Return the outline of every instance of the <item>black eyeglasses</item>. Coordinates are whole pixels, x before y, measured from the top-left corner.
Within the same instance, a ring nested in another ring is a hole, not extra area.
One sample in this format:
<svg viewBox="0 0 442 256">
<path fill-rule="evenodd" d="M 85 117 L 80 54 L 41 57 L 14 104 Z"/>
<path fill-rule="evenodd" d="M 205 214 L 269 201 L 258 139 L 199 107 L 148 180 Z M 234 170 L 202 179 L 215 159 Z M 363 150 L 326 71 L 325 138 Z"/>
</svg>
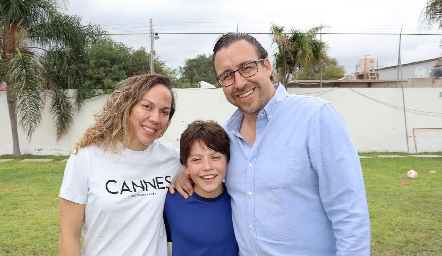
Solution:
<svg viewBox="0 0 442 256">
<path fill-rule="evenodd" d="M 238 72 L 242 77 L 247 78 L 254 76 L 258 71 L 258 63 L 263 61 L 265 59 L 257 59 L 259 60 L 249 62 L 244 64 L 237 69 L 233 71 L 226 72 L 218 76 L 217 79 L 219 83 L 222 87 L 227 87 L 232 85 L 235 81 L 235 73 Z"/>
</svg>

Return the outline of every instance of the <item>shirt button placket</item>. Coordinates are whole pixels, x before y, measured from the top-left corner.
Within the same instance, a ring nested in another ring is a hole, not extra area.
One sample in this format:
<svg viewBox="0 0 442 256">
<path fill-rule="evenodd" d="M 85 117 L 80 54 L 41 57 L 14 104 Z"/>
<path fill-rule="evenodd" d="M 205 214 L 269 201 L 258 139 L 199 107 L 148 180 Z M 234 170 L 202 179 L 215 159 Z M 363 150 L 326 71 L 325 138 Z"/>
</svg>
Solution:
<svg viewBox="0 0 442 256">
<path fill-rule="evenodd" d="M 253 247 L 257 249 L 257 240 L 255 226 L 254 227 L 255 221 L 255 216 L 254 211 L 255 207 L 255 203 L 253 195 L 255 174 L 254 163 L 252 159 L 249 159 L 248 163 L 247 176 L 247 214 L 248 226 L 250 238 L 250 240 L 253 245 Z"/>
</svg>

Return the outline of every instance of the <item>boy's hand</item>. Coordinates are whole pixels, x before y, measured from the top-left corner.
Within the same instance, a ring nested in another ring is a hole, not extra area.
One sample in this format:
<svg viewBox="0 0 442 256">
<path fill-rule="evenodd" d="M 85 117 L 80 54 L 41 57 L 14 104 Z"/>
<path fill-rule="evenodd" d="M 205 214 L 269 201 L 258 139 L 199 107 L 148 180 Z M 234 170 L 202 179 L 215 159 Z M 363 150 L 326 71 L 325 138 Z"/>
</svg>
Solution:
<svg viewBox="0 0 442 256">
<path fill-rule="evenodd" d="M 175 193 L 175 189 L 186 199 L 193 194 L 193 187 L 191 182 L 190 175 L 187 175 L 183 172 L 178 175 L 176 180 L 174 184 L 172 184 L 169 188 L 170 193 L 173 194 Z"/>
</svg>

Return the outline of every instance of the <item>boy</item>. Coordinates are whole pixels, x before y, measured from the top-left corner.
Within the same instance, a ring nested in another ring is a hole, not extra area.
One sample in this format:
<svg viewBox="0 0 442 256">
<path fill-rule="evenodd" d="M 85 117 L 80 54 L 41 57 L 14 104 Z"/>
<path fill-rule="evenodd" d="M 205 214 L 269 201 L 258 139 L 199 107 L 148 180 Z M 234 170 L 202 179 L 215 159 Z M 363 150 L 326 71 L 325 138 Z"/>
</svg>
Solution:
<svg viewBox="0 0 442 256">
<path fill-rule="evenodd" d="M 166 197 L 166 201 L 164 210 L 166 226 L 169 238 L 172 242 L 172 255 L 218 255 L 223 256 L 238 255 L 238 248 L 233 229 L 230 199 L 223 181 L 226 175 L 227 165 L 230 158 L 230 144 L 228 135 L 220 125 L 213 121 L 204 121 L 198 120 L 191 123 L 182 134 L 180 140 L 180 161 L 184 169 L 184 173 L 190 177 L 194 184 L 194 194 L 187 200 L 177 193 L 173 195 L 169 192 Z"/>
</svg>

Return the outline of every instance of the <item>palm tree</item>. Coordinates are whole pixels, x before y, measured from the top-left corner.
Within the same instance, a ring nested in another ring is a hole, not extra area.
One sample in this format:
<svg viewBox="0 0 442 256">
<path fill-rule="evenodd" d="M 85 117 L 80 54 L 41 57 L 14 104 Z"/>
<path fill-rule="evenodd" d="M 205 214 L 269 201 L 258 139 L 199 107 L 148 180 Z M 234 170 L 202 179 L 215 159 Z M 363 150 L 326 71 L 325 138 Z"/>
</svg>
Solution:
<svg viewBox="0 0 442 256">
<path fill-rule="evenodd" d="M 47 94 L 52 99 L 51 110 L 55 117 L 57 129 L 57 138 L 60 139 L 68 130 L 72 123 L 73 105 L 63 89 L 70 88 L 79 89 L 76 97 L 76 103 L 81 103 L 84 98 L 84 94 L 81 89 L 82 85 L 82 56 L 87 43 L 96 39 L 93 35 L 101 35 L 96 31 L 100 29 L 91 25 L 83 27 L 80 22 L 80 17 L 71 16 L 61 13 L 57 8 L 64 6 L 65 0 L 0 0 L 1 27 L 0 50 L 1 61 L 0 74 L 3 80 L 7 85 L 7 101 L 12 132 L 13 146 L 13 156 L 21 156 L 17 127 L 19 123 L 26 132 L 29 140 L 41 120 L 41 116 Z"/>
<path fill-rule="evenodd" d="M 442 0 L 428 0 L 426 5 L 422 11 L 421 15 L 421 19 L 422 23 L 426 23 L 429 25 L 436 23 L 440 29 L 441 27 L 442 29 Z"/>
<path fill-rule="evenodd" d="M 290 78 L 294 76 L 297 72 L 303 68 L 308 68 L 317 65 L 324 55 L 325 57 L 326 44 L 319 40 L 315 39 L 316 35 L 324 26 L 315 27 L 304 33 L 298 30 L 293 30 L 289 33 L 284 33 L 284 27 L 275 25 L 271 25 L 272 42 L 277 44 L 278 50 L 274 55 L 275 59 L 275 66 L 277 71 L 278 81 L 279 82 L 286 86 L 286 85 Z"/>
</svg>

